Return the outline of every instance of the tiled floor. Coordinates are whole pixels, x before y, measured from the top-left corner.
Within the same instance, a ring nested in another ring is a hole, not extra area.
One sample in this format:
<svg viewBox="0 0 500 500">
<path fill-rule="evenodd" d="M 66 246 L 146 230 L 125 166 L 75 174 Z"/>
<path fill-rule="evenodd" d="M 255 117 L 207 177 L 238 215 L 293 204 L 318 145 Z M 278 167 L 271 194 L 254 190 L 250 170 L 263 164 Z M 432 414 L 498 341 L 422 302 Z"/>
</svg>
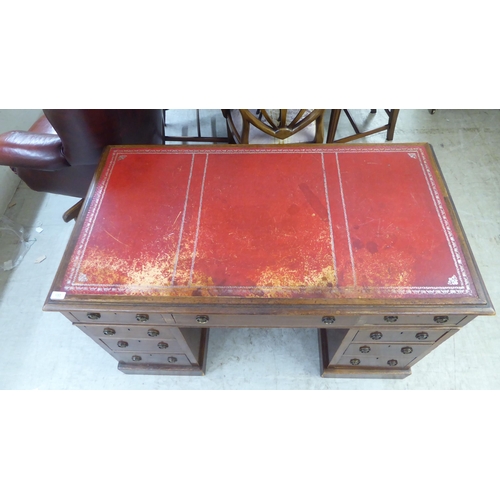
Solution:
<svg viewBox="0 0 500 500">
<path fill-rule="evenodd" d="M 0 389 L 368 389 L 500 389 L 500 319 L 496 317 L 479 317 L 412 368 L 413 374 L 404 380 L 326 379 L 320 378 L 317 335 L 315 330 L 272 329 L 266 330 L 242 329 L 212 329 L 210 333 L 206 375 L 202 377 L 175 377 L 124 375 L 116 369 L 118 363 L 60 314 L 42 312 L 42 307 L 74 224 L 64 224 L 60 215 L 75 202 L 74 198 L 36 193 L 21 184 L 5 215 L 24 226 L 34 242 L 19 266 L 9 271 L 0 271 Z M 494 305 L 500 308 L 500 123 L 500 110 L 439 110 L 433 116 L 426 110 L 401 110 L 393 142 L 428 142 L 433 145 L 461 220 Z M 194 133 L 183 126 L 187 111 L 170 110 L 169 114 L 170 134 L 177 134 L 176 123 L 183 127 L 182 134 Z M 209 125 L 205 134 L 210 134 L 215 125 L 220 135 L 226 131 L 219 111 L 204 114 Z M 384 142 L 385 134 L 381 133 L 359 142 Z"/>
</svg>

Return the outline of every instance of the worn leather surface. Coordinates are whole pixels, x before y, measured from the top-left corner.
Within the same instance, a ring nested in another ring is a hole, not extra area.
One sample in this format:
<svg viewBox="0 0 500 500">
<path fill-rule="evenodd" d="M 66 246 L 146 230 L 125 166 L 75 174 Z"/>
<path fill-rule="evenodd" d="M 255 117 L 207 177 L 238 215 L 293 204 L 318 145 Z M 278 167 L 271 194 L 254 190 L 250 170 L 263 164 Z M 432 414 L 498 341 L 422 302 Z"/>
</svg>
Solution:
<svg viewBox="0 0 500 500">
<path fill-rule="evenodd" d="M 13 131 L 0 135 L 0 164 L 10 166 L 32 190 L 79 197 L 85 196 L 104 149 L 107 145 L 139 144 L 162 144 L 163 124 L 163 110 L 117 110 L 44 110 L 44 115 L 32 125 L 29 131 Z"/>
</svg>

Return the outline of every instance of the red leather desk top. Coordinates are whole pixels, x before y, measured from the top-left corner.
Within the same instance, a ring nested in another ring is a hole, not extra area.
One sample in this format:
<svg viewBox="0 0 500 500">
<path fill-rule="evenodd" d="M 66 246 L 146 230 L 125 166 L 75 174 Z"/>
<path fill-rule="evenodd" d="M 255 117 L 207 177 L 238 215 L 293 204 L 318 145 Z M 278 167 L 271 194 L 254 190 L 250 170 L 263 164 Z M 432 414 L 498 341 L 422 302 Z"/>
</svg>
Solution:
<svg viewBox="0 0 500 500">
<path fill-rule="evenodd" d="M 78 236 L 59 289 L 69 295 L 114 295 L 177 297 L 234 297 L 311 299 L 320 298 L 409 298 L 476 297 L 477 293 L 445 197 L 429 147 L 418 145 L 386 145 L 262 147 L 247 146 L 211 147 L 110 147 L 85 208 Z"/>
</svg>

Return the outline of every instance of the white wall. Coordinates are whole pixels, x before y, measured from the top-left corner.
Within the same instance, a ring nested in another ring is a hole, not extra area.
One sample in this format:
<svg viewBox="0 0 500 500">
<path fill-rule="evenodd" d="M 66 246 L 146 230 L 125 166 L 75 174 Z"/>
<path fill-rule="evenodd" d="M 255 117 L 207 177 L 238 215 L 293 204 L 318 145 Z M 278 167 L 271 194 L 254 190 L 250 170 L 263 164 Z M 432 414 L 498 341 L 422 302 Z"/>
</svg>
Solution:
<svg viewBox="0 0 500 500">
<path fill-rule="evenodd" d="M 5 110 L 0 110 L 0 134 L 12 130 L 27 130 L 42 114 L 42 110 L 20 110 L 9 109 Z M 6 166 L 0 165 L 0 215 L 4 214 L 5 211 L 20 182 L 19 178 Z"/>
</svg>

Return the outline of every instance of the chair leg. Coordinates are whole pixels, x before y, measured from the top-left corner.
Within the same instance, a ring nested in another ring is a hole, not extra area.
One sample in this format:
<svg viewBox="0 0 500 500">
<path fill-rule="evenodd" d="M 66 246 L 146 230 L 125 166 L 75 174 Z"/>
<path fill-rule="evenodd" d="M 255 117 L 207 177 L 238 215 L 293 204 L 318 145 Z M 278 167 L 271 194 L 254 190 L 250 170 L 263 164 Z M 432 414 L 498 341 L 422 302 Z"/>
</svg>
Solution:
<svg viewBox="0 0 500 500">
<path fill-rule="evenodd" d="M 341 114 L 342 110 L 343 109 L 333 109 L 335 110 L 331 110 L 329 126 L 328 127 L 327 139 L 326 142 L 329 143 L 333 143 Z"/>
<path fill-rule="evenodd" d="M 389 124 L 389 126 L 387 134 L 387 138 L 388 142 L 393 140 L 396 124 L 399 112 L 399 109 L 392 109 L 390 113 Z"/>
<path fill-rule="evenodd" d="M 72 220 L 77 218 L 79 214 L 83 204 L 84 200 L 83 199 L 79 201 L 65 212 L 62 217 L 65 222 L 68 222 Z"/>
</svg>

